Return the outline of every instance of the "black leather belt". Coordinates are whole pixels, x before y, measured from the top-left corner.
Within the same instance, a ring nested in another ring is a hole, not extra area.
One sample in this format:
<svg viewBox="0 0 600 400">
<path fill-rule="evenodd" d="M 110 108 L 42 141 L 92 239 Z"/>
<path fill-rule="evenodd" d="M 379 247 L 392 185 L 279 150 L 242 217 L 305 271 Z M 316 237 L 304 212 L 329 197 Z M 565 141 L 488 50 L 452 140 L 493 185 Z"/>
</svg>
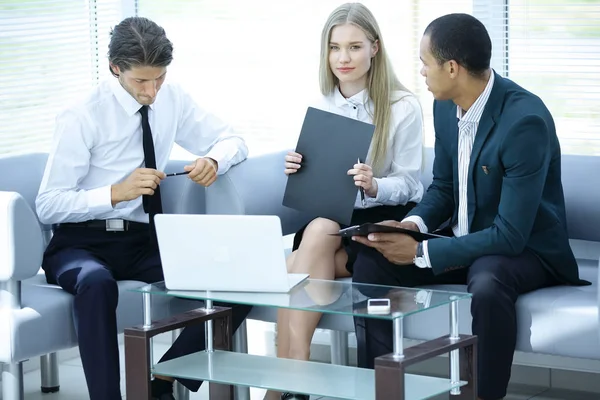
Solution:
<svg viewBox="0 0 600 400">
<path fill-rule="evenodd" d="M 65 223 L 57 224 L 55 228 L 61 227 L 68 228 L 82 228 L 95 229 L 107 231 L 118 232 L 138 230 L 148 230 L 149 228 L 148 224 L 120 219 L 110 219 L 108 220 L 93 220 L 77 223 Z"/>
</svg>

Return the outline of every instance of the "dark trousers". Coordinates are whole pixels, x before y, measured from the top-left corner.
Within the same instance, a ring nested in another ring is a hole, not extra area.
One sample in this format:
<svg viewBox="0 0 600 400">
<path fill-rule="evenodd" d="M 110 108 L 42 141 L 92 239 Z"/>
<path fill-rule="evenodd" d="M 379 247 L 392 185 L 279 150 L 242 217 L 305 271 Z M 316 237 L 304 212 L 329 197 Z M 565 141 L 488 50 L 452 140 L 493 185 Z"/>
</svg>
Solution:
<svg viewBox="0 0 600 400">
<path fill-rule="evenodd" d="M 45 253 L 42 266 L 45 271 L 49 283 L 57 283 L 66 291 L 74 295 L 74 317 L 80 353 L 88 388 L 91 400 L 112 400 L 121 399 L 116 314 L 118 295 L 117 280 L 135 280 L 151 283 L 163 280 L 163 276 L 158 249 L 155 243 L 150 241 L 149 231 L 143 230 L 120 232 L 109 232 L 95 229 L 71 227 L 58 227 Z M 162 361 L 203 350 L 205 341 L 204 325 L 200 324 L 184 330 L 172 346 L 163 357 Z M 235 331 L 242 322 L 252 307 L 247 306 L 234 306 L 233 311 L 233 321 Z M 197 391 L 202 382 L 183 380 L 181 382 L 193 391 Z"/>
<path fill-rule="evenodd" d="M 544 287 L 554 285 L 558 283 L 533 254 L 526 252 L 516 257 L 498 256 L 487 256 L 477 259 L 469 268 L 456 270 L 444 274 L 434 275 L 431 269 L 421 269 L 415 266 L 399 266 L 391 263 L 375 250 L 364 247 L 359 254 L 354 265 L 353 282 L 410 287 L 437 284 L 467 284 L 468 290 L 472 295 L 471 310 L 473 319 L 472 332 L 478 336 L 478 396 L 485 400 L 494 400 L 503 398 L 506 394 L 516 342 L 517 329 L 515 304 L 519 295 Z M 358 347 L 358 366 L 366 368 L 374 368 L 374 358 L 393 352 L 391 322 L 375 319 L 355 318 L 355 323 Z"/>
</svg>

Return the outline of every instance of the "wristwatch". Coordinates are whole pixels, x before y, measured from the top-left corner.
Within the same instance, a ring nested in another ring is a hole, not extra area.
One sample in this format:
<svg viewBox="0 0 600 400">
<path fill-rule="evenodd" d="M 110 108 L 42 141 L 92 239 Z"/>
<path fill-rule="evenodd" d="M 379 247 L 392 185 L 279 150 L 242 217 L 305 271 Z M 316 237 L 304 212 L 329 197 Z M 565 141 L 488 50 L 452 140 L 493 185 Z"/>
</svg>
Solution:
<svg viewBox="0 0 600 400">
<path fill-rule="evenodd" d="M 413 262 L 417 267 L 422 268 L 427 268 L 427 263 L 424 256 L 423 246 L 423 242 L 418 242 L 415 258 L 414 258 Z"/>
</svg>

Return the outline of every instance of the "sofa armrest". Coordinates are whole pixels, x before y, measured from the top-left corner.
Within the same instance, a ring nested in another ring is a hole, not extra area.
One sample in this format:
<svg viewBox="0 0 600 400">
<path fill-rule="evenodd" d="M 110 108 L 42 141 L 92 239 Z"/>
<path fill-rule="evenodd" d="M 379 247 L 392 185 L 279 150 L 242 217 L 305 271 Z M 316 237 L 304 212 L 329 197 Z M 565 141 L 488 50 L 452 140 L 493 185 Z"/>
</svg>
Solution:
<svg viewBox="0 0 600 400">
<path fill-rule="evenodd" d="M 276 215 L 281 219 L 283 234 L 294 233 L 311 219 L 311 216 L 283 206 L 282 202 L 287 180 L 284 170 L 284 157 L 287 151 L 283 151 L 251 157 L 231 168 L 227 173 L 219 177 L 216 182 L 206 190 L 206 214 Z"/>
<path fill-rule="evenodd" d="M 40 267 L 44 249 L 44 241 L 41 228 L 36 215 L 22 196 L 15 192 L 1 191 L 0 196 L 0 282 L 12 280 L 20 281 L 36 275 Z"/>
</svg>

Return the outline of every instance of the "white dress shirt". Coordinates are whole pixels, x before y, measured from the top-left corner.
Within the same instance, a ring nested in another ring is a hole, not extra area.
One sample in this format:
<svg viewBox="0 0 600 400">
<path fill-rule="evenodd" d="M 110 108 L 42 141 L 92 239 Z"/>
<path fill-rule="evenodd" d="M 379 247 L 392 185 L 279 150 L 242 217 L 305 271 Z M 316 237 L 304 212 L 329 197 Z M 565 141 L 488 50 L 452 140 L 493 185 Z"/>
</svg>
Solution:
<svg viewBox="0 0 600 400">
<path fill-rule="evenodd" d="M 149 223 L 148 215 L 143 210 L 141 197 L 134 200 L 119 203 L 113 208 L 111 201 L 111 186 L 124 180 L 136 169 L 144 166 L 140 105 L 119 83 L 116 78 L 97 85 L 85 101 L 64 111 L 57 117 L 55 133 L 49 157 L 36 201 L 36 209 L 41 222 L 47 224 L 70 222 L 80 222 L 95 219 L 121 219 Z M 199 107 L 178 85 L 164 83 L 149 111 L 149 120 L 154 143 L 157 169 L 164 172 L 174 143 L 197 155 L 209 157 L 218 162 L 218 174 L 223 174 L 232 166 L 244 160 L 247 156 L 248 150 L 243 139 L 235 135 L 231 127 Z"/>
<path fill-rule="evenodd" d="M 468 197 L 467 193 L 469 164 L 473 145 L 480 120 L 492 90 L 494 82 L 494 73 L 491 73 L 490 78 L 484 90 L 469 109 L 466 113 L 460 106 L 457 106 L 457 116 L 459 132 L 458 137 L 458 172 L 459 192 L 458 215 L 458 221 L 452 228 L 454 234 L 457 238 L 468 234 Z M 414 215 L 404 219 L 403 221 L 410 221 L 416 223 L 420 231 L 426 233 L 428 229 L 421 217 Z M 426 261 L 427 267 L 431 268 L 431 264 L 428 253 L 427 246 L 427 241 L 423 241 L 423 247 L 424 257 Z"/>
<path fill-rule="evenodd" d="M 372 198 L 365 194 L 366 208 L 382 205 L 404 205 L 409 202 L 419 202 L 422 198 L 424 190 L 420 179 L 423 157 L 423 124 L 421 107 L 415 96 L 407 92 L 397 91 L 394 95 L 396 99 L 400 99 L 391 106 L 391 121 L 388 139 L 388 146 L 390 150 L 386 154 L 381 175 L 374 178 L 377 183 L 378 189 L 376 197 Z M 330 95 L 322 97 L 313 107 L 372 124 L 374 106 L 366 89 L 347 99 L 343 97 L 337 87 Z M 359 192 L 355 202 L 355 208 L 363 208 Z M 372 166 L 372 159 L 368 156 L 364 163 Z"/>
</svg>

